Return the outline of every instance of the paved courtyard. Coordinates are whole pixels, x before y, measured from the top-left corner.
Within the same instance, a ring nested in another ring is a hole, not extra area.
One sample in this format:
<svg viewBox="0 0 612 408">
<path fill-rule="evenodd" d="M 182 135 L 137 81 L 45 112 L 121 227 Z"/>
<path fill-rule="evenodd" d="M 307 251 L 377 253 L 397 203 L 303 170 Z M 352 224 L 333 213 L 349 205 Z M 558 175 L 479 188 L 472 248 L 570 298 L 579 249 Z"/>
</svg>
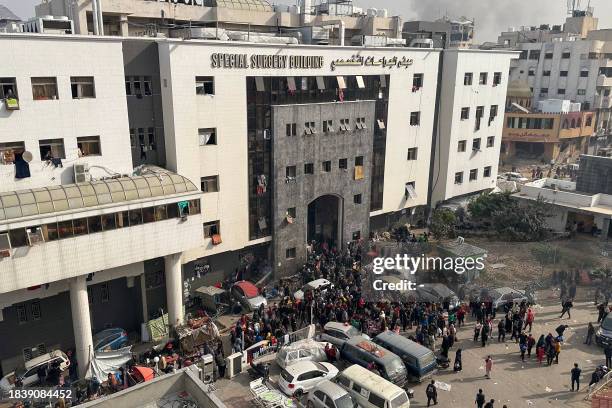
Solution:
<svg viewBox="0 0 612 408">
<path fill-rule="evenodd" d="M 524 363 L 521 362 L 518 346 L 513 340 L 498 344 L 496 324 L 494 330 L 494 339 L 484 349 L 479 343 L 474 343 L 472 339 L 474 324 L 468 316 L 468 324 L 459 331 L 459 342 L 454 345 L 449 354 L 453 358 L 457 347 L 463 348 L 463 371 L 455 374 L 451 367 L 445 370 L 439 370 L 434 379 L 448 384 L 452 387 L 450 392 L 439 390 L 439 407 L 474 407 L 474 398 L 479 388 L 483 389 L 487 399 L 494 398 L 496 402 L 495 406 L 501 408 L 505 403 L 509 408 L 522 407 L 589 407 L 590 403 L 584 400 L 591 374 L 596 366 L 605 362 L 603 349 L 594 344 L 590 346 L 584 345 L 588 321 L 596 322 L 596 309 L 592 302 L 587 302 L 587 296 L 580 296 L 584 291 L 579 291 L 579 297 L 572 311 L 572 318 L 559 319 L 560 309 L 556 299 L 552 299 L 551 290 L 540 292 L 541 305 L 536 306 L 536 318 L 532 333 L 536 339 L 542 334 L 554 333 L 555 328 L 562 323 L 570 326 L 565 332 L 566 341 L 562 348 L 558 364 L 539 366 L 534 355 Z M 224 379 L 216 382 L 217 394 L 228 406 L 238 408 L 251 406 L 248 386 L 250 379 L 247 372 L 231 380 Z M 570 371 L 576 361 L 582 369 L 581 390 L 577 392 L 570 392 Z M 426 383 L 410 385 L 416 395 L 411 401 L 411 407 L 426 407 L 425 391 Z M 490 354 L 494 361 L 492 379 L 485 379 L 484 360 Z M 274 362 L 271 367 L 271 380 L 275 384 L 280 370 Z"/>
</svg>

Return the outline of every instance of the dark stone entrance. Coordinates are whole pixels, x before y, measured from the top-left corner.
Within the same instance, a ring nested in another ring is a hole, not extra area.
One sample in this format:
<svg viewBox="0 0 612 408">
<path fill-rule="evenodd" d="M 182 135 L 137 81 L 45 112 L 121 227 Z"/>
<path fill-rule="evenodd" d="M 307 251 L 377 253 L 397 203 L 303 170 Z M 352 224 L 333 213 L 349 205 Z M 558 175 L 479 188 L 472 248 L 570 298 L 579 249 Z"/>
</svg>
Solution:
<svg viewBox="0 0 612 408">
<path fill-rule="evenodd" d="M 329 248 L 337 247 L 341 248 L 342 238 L 342 199 L 333 195 L 325 195 L 316 199 L 308 205 L 308 215 L 307 242 L 316 241 L 320 243 L 326 242 Z"/>
</svg>

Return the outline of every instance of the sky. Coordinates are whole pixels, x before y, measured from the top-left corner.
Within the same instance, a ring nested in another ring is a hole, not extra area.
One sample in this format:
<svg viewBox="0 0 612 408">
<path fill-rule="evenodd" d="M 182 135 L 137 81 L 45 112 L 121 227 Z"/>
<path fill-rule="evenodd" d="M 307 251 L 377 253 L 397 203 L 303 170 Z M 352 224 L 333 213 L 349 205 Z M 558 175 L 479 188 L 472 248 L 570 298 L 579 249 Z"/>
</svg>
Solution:
<svg viewBox="0 0 612 408">
<path fill-rule="evenodd" d="M 476 42 L 495 41 L 500 32 L 505 31 L 510 27 L 515 27 L 545 24 L 563 24 L 567 11 L 567 0 L 354 0 L 355 6 L 365 8 L 372 7 L 389 9 L 389 15 L 401 15 L 404 21 L 419 19 L 424 20 L 432 20 L 447 14 L 452 17 L 458 17 L 465 16 L 476 20 Z M 612 28 L 612 0 L 590 0 L 590 5 L 595 8 L 595 16 L 600 19 L 599 28 Z M 0 0 L 0 4 L 5 5 L 21 18 L 26 19 L 34 15 L 34 5 L 40 3 L 40 0 Z M 295 4 L 295 0 L 268 0 L 272 3 L 287 4 Z M 576 0 L 581 2 L 581 7 L 585 8 L 589 0 Z"/>
</svg>

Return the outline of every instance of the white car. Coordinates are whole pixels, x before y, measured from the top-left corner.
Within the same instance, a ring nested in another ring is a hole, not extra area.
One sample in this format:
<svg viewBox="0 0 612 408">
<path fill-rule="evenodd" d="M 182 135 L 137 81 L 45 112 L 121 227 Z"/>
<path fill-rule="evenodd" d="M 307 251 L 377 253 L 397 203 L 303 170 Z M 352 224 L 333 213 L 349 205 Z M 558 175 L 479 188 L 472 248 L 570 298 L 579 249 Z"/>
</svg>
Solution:
<svg viewBox="0 0 612 408">
<path fill-rule="evenodd" d="M 60 350 L 56 350 L 32 359 L 25 363 L 25 367 L 9 373 L 0 380 L 0 395 L 8 393 L 12 389 L 19 383 L 24 387 L 28 387 L 38 384 L 39 380 L 38 375 L 38 371 L 42 366 L 47 374 L 54 364 L 59 364 L 59 367 L 62 372 L 68 368 L 70 364 L 70 361 L 64 352 Z"/>
<path fill-rule="evenodd" d="M 500 175 L 506 180 L 509 181 L 524 182 L 528 182 L 529 180 L 528 178 L 524 177 L 520 173 L 516 172 L 507 172 Z"/>
<path fill-rule="evenodd" d="M 329 322 L 325 324 L 322 335 L 319 338 L 321 342 L 327 342 L 332 344 L 339 348 L 341 348 L 344 343 L 351 338 L 356 336 L 360 336 L 367 340 L 371 340 L 369 336 L 360 332 L 358 329 L 351 325 L 338 322 Z"/>
<path fill-rule="evenodd" d="M 319 290 L 323 293 L 329 288 L 333 288 L 333 284 L 326 279 L 320 278 L 322 279 L 317 279 L 310 282 L 304 285 L 302 289 L 299 290 L 294 293 L 294 298 L 297 300 L 303 300 L 305 292 L 309 291 Z"/>
<path fill-rule="evenodd" d="M 335 366 L 329 363 L 321 362 L 302 361 L 292 365 L 282 370 L 279 377 L 278 384 L 282 392 L 289 396 L 294 396 L 298 397 L 310 391 L 321 382 L 325 380 L 332 380 L 338 375 L 339 371 Z"/>
</svg>

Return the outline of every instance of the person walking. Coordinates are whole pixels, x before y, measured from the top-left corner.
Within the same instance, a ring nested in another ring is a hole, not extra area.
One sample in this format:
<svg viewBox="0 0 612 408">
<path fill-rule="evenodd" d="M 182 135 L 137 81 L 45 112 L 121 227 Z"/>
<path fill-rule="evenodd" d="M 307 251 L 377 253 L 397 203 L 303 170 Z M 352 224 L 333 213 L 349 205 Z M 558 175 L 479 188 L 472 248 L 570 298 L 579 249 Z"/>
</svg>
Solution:
<svg viewBox="0 0 612 408">
<path fill-rule="evenodd" d="M 481 341 L 482 347 L 485 347 L 487 343 L 489 331 L 489 324 L 485 323 L 482 327 L 481 334 Z"/>
<path fill-rule="evenodd" d="M 562 317 L 567 313 L 569 319 L 571 319 L 571 308 L 573 307 L 573 303 L 571 299 L 567 299 L 562 305 L 562 310 L 560 318 L 564 318 Z"/>
<path fill-rule="evenodd" d="M 526 330 L 529 325 L 529 333 L 531 333 L 534 319 L 535 316 L 533 311 L 530 306 L 527 310 L 525 324 L 524 330 Z"/>
<path fill-rule="evenodd" d="M 492 369 L 493 362 L 491 357 L 489 354 L 485 360 L 485 366 L 486 378 L 491 378 L 490 376 Z"/>
<path fill-rule="evenodd" d="M 549 344 L 547 347 L 546 351 L 547 359 L 547 365 L 550 366 L 554 360 L 555 356 L 555 348 L 554 344 Z"/>
<path fill-rule="evenodd" d="M 454 365 L 454 372 L 458 372 L 462 371 L 462 350 L 460 347 L 456 352 L 455 360 Z"/>
<path fill-rule="evenodd" d="M 535 344 L 535 339 L 532 335 L 531 333 L 530 333 L 527 338 L 527 354 L 528 358 L 531 358 L 531 355 L 532 349 Z"/>
<path fill-rule="evenodd" d="M 427 386 L 426 391 L 427 400 L 427 404 L 428 408 L 433 400 L 434 405 L 437 405 L 437 389 L 435 386 L 435 381 L 431 380 L 430 384 Z"/>
<path fill-rule="evenodd" d="M 571 391 L 574 391 L 574 385 L 576 385 L 576 391 L 579 391 L 580 385 L 580 380 L 581 370 L 576 362 L 575 364 L 574 362 L 574 367 L 571 371 Z"/>
<path fill-rule="evenodd" d="M 559 364 L 559 357 L 561 350 L 561 343 L 559 340 L 555 340 L 553 344 L 554 344 L 555 358 L 555 364 Z"/>
<path fill-rule="evenodd" d="M 505 328 L 505 323 L 503 319 L 500 319 L 499 323 L 498 324 L 498 342 L 500 342 L 503 340 L 505 343 L 505 337 L 506 333 Z"/>
<path fill-rule="evenodd" d="M 482 328 L 482 324 L 479 322 L 475 325 L 474 330 L 474 334 L 473 341 L 476 342 L 477 342 Z"/>
<path fill-rule="evenodd" d="M 525 360 L 525 354 L 527 350 L 527 344 L 524 342 L 520 342 L 519 345 L 520 354 L 522 362 L 526 361 Z"/>
<path fill-rule="evenodd" d="M 486 400 L 482 389 L 479 389 L 475 399 L 475 403 L 477 407 L 478 408 L 483 408 L 484 405 Z"/>
<path fill-rule="evenodd" d="M 612 344 L 608 344 L 605 348 L 604 351 L 606 362 L 606 366 L 610 369 L 612 369 Z"/>
<path fill-rule="evenodd" d="M 592 323 L 593 322 L 589 322 L 587 330 L 587 336 L 585 341 L 584 344 L 589 345 L 592 343 L 592 339 L 595 332 L 595 329 Z"/>
</svg>

